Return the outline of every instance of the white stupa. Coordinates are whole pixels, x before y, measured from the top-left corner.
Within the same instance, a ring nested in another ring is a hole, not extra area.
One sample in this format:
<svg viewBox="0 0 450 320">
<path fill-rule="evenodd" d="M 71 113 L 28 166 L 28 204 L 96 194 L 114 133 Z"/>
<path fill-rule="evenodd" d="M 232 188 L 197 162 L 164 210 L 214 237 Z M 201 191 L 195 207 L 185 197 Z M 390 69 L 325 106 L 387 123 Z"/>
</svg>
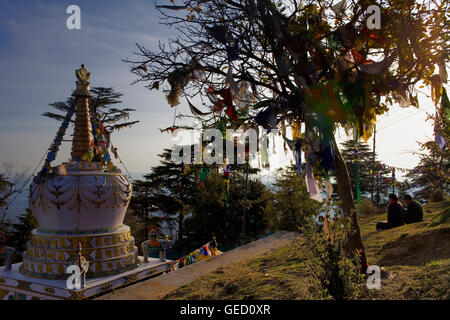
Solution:
<svg viewBox="0 0 450 320">
<path fill-rule="evenodd" d="M 92 125 L 90 120 L 89 99 L 92 95 L 89 89 L 89 74 L 83 66 L 76 71 L 77 87 L 73 95 L 76 100 L 76 115 L 71 157 L 72 161 L 55 167 L 46 166 L 30 186 L 29 207 L 37 220 L 39 227 L 33 231 L 21 264 L 15 264 L 10 272 L 0 271 L 0 299 L 8 297 L 11 299 L 11 292 L 20 293 L 22 298 L 71 298 L 82 299 L 143 278 L 166 271 L 171 266 L 170 262 L 162 263 L 157 259 L 151 260 L 149 264 L 140 265 L 136 247 L 129 227 L 122 224 L 131 198 L 132 185 L 111 162 L 106 146 L 94 146 L 98 149 L 96 158 L 102 160 L 98 162 L 91 161 L 93 144 Z M 80 255 L 89 262 L 89 269 L 86 275 L 89 280 L 87 285 L 80 290 L 68 290 L 65 281 L 68 277 L 67 266 L 79 264 Z M 59 132 L 55 143 L 59 147 L 58 139 L 62 140 L 63 133 Z M 16 285 L 13 291 L 8 283 Z"/>
</svg>

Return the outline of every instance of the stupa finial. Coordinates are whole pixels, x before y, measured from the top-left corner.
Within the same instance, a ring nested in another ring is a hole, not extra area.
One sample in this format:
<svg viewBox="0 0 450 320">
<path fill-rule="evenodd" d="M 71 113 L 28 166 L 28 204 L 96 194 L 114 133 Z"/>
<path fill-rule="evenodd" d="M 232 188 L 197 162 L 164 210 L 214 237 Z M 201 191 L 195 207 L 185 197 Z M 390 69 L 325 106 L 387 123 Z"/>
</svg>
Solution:
<svg viewBox="0 0 450 320">
<path fill-rule="evenodd" d="M 88 73 L 87 70 L 84 64 L 81 64 L 81 68 L 76 70 L 75 72 L 76 76 L 79 81 L 85 82 L 89 81 L 90 75 L 89 71 Z"/>
</svg>

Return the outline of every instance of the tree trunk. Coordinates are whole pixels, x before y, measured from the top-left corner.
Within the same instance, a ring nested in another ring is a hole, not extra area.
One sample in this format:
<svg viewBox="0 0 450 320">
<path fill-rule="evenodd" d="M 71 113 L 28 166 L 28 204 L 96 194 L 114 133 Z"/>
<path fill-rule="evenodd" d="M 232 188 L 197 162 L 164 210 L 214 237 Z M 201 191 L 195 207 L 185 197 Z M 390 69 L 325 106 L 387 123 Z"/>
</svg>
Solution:
<svg viewBox="0 0 450 320">
<path fill-rule="evenodd" d="M 351 217 L 351 230 L 348 236 L 348 248 L 352 254 L 356 251 L 359 253 L 361 268 L 361 272 L 365 274 L 367 267 L 367 263 L 364 246 L 363 245 L 358 222 L 357 211 L 355 207 L 352 192 L 352 188 L 347 168 L 338 148 L 335 142 L 335 163 L 338 192 L 342 205 L 343 210 L 345 217 Z"/>
</svg>

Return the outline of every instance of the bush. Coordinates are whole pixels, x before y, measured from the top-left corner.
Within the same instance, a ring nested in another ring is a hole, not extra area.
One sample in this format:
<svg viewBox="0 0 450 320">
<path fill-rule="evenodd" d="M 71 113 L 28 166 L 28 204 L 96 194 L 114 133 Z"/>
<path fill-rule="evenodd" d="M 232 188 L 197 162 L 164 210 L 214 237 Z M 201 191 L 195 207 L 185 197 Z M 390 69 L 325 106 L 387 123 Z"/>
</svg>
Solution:
<svg viewBox="0 0 450 320">
<path fill-rule="evenodd" d="M 306 244 L 310 256 L 307 264 L 314 277 L 312 277 L 316 283 L 315 287 L 319 289 L 318 295 L 326 299 L 331 298 L 337 300 L 357 299 L 367 292 L 364 282 L 364 276 L 360 271 L 360 264 L 357 253 L 351 256 L 347 255 L 344 248 L 346 240 L 346 234 L 349 232 L 350 224 L 348 220 L 343 218 L 330 222 L 331 237 L 311 226 L 302 229 L 306 239 Z"/>
<path fill-rule="evenodd" d="M 378 211 L 377 207 L 374 204 L 371 200 L 364 198 L 361 200 L 360 209 L 360 214 L 363 216 L 367 216 L 376 214 Z"/>
<path fill-rule="evenodd" d="M 436 189 L 436 190 L 432 192 L 428 200 L 430 203 L 434 203 L 439 202 L 444 200 L 444 195 L 441 189 Z"/>
</svg>

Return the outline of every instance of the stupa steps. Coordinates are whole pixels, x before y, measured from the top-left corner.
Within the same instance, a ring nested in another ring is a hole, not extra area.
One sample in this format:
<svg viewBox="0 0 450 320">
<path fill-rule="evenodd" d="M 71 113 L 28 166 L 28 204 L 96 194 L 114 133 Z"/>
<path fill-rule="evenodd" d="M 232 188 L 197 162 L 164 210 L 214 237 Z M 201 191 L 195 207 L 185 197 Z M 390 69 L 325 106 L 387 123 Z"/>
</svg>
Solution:
<svg viewBox="0 0 450 320">
<path fill-rule="evenodd" d="M 82 255 L 91 263 L 100 262 L 107 262 L 118 259 L 125 258 L 132 254 L 136 252 L 137 248 L 136 246 L 132 246 L 130 251 L 128 247 L 124 254 L 122 250 L 118 255 L 103 255 L 99 258 L 95 257 L 95 253 L 83 250 Z M 49 258 L 46 254 L 46 258 L 42 259 L 31 256 L 27 253 L 23 256 L 28 262 L 41 263 L 65 263 L 72 262 L 77 259 L 77 254 L 76 250 L 72 253 L 65 252 L 63 259 L 58 259 L 56 254 L 54 259 Z"/>
<path fill-rule="evenodd" d="M 24 254 L 24 260 L 20 270 L 21 273 L 27 276 L 34 278 L 50 279 L 54 280 L 59 279 L 66 279 L 69 275 L 66 271 L 68 266 L 78 263 L 76 255 L 69 257 L 65 262 L 36 260 L 31 258 Z M 121 255 L 106 259 L 90 259 L 89 256 L 85 256 L 89 262 L 89 270 L 86 274 L 87 278 L 96 278 L 114 275 L 133 269 L 137 267 L 137 247 L 133 247 L 133 250 L 124 255 Z"/>
</svg>

